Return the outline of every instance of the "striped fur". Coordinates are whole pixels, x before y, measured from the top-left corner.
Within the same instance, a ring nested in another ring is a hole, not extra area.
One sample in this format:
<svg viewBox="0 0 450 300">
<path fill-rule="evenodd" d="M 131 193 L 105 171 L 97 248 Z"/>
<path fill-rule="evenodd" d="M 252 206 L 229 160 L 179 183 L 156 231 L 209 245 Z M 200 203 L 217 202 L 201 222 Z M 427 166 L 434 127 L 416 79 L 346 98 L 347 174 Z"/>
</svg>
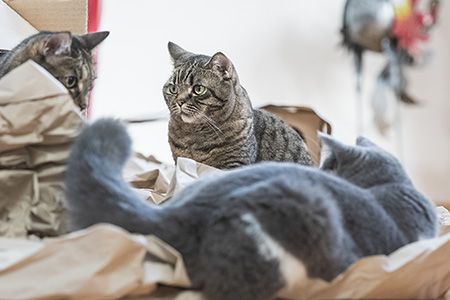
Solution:
<svg viewBox="0 0 450 300">
<path fill-rule="evenodd" d="M 245 89 L 240 85 L 238 76 L 231 61 L 223 54 L 219 52 L 211 57 L 191 53 L 172 43 L 169 43 L 169 51 L 174 63 L 174 67 L 172 75 L 164 86 L 163 94 L 171 115 L 169 123 L 169 141 L 175 162 L 178 157 L 187 157 L 212 166 L 223 169 L 229 169 L 264 161 L 294 162 L 306 165 L 312 165 L 312 161 L 308 152 L 306 145 L 300 135 L 280 118 L 263 110 L 253 109 L 248 95 Z"/>
</svg>

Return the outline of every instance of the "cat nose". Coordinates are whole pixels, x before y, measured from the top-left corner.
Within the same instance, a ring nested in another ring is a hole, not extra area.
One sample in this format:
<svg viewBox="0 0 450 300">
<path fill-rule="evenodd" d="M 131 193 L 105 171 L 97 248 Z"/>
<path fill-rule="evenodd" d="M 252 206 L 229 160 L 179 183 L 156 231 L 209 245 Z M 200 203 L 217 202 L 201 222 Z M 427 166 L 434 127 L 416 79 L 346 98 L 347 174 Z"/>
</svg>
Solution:
<svg viewBox="0 0 450 300">
<path fill-rule="evenodd" d="M 77 102 L 78 102 L 78 106 L 79 106 L 81 111 L 85 110 L 86 109 L 88 105 L 87 101 L 84 97 L 80 97 Z"/>
<path fill-rule="evenodd" d="M 183 99 L 180 99 L 176 101 L 179 107 L 180 105 L 180 107 L 185 103 L 187 102 Z"/>
</svg>

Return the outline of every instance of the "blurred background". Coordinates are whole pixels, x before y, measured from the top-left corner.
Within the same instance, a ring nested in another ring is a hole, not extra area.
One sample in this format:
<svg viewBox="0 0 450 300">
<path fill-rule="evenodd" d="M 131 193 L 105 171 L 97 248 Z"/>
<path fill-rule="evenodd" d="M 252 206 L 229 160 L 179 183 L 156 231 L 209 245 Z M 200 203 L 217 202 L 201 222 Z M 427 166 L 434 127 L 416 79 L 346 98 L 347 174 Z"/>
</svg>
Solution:
<svg viewBox="0 0 450 300">
<path fill-rule="evenodd" d="M 211 55 L 219 51 L 225 53 L 235 65 L 242 85 L 246 88 L 255 108 L 267 104 L 309 106 L 332 124 L 334 137 L 348 144 L 353 144 L 357 135 L 356 124 L 358 114 L 354 67 L 351 55 L 341 44 L 341 29 L 345 0 L 290 1 L 286 0 L 270 1 L 266 0 L 252 1 L 234 0 L 222 1 L 190 0 L 155 1 L 141 0 L 124 1 L 102 0 L 100 30 L 108 30 L 112 33 L 99 48 L 98 63 L 98 76 L 93 93 L 90 120 L 94 120 L 104 116 L 112 116 L 124 119 L 163 118 L 158 121 L 129 125 L 135 150 L 147 155 L 153 155 L 160 161 L 173 164 L 167 137 L 167 125 L 169 114 L 162 95 L 162 86 L 169 77 L 173 67 L 166 47 L 169 40 L 192 52 Z M 367 51 L 364 56 L 363 82 L 363 134 L 401 159 L 419 190 L 438 203 L 449 202 L 450 196 L 450 6 L 446 1 L 442 1 L 437 25 L 430 31 L 431 40 L 424 46 L 433 53 L 424 66 L 407 68 L 405 72 L 408 79 L 408 91 L 420 101 L 420 105 L 400 107 L 400 122 L 382 135 L 376 129 L 370 104 L 378 74 L 384 66 L 386 58 L 380 54 Z M 395 129 L 397 125 L 401 126 L 401 132 Z"/>
</svg>

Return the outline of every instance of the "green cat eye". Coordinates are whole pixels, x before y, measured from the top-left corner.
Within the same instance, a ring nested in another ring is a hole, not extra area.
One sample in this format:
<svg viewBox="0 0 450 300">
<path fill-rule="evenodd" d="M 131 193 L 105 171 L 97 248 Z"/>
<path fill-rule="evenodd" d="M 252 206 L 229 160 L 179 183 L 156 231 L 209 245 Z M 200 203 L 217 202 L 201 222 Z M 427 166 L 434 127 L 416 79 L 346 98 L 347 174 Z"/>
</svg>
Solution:
<svg viewBox="0 0 450 300">
<path fill-rule="evenodd" d="M 200 85 L 195 85 L 193 89 L 194 93 L 198 95 L 202 95 L 205 94 L 206 90 L 206 88 L 204 86 Z"/>
<path fill-rule="evenodd" d="M 78 80 L 77 79 L 77 78 L 73 76 L 69 76 L 65 78 L 65 85 L 67 88 L 71 88 L 75 87 L 75 84 L 76 86 Z"/>
<path fill-rule="evenodd" d="M 170 85 L 168 89 L 171 94 L 176 94 L 178 93 L 178 89 L 177 86 L 173 85 Z"/>
</svg>

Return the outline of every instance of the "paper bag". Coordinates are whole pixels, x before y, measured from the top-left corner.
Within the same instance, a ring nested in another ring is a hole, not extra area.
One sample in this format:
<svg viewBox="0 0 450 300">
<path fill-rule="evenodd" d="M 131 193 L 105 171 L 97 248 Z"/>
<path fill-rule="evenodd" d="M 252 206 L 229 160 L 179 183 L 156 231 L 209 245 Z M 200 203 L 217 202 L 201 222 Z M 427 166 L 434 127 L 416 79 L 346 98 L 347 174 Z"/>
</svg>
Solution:
<svg viewBox="0 0 450 300">
<path fill-rule="evenodd" d="M 78 130 L 83 121 L 79 115 L 71 97 L 65 87 L 44 69 L 31 60 L 15 69 L 0 79 L 0 235 L 14 237 L 24 237 L 30 234 L 55 236 L 65 232 L 63 200 L 64 196 L 63 179 L 66 161 L 71 143 L 78 134 Z"/>
</svg>

